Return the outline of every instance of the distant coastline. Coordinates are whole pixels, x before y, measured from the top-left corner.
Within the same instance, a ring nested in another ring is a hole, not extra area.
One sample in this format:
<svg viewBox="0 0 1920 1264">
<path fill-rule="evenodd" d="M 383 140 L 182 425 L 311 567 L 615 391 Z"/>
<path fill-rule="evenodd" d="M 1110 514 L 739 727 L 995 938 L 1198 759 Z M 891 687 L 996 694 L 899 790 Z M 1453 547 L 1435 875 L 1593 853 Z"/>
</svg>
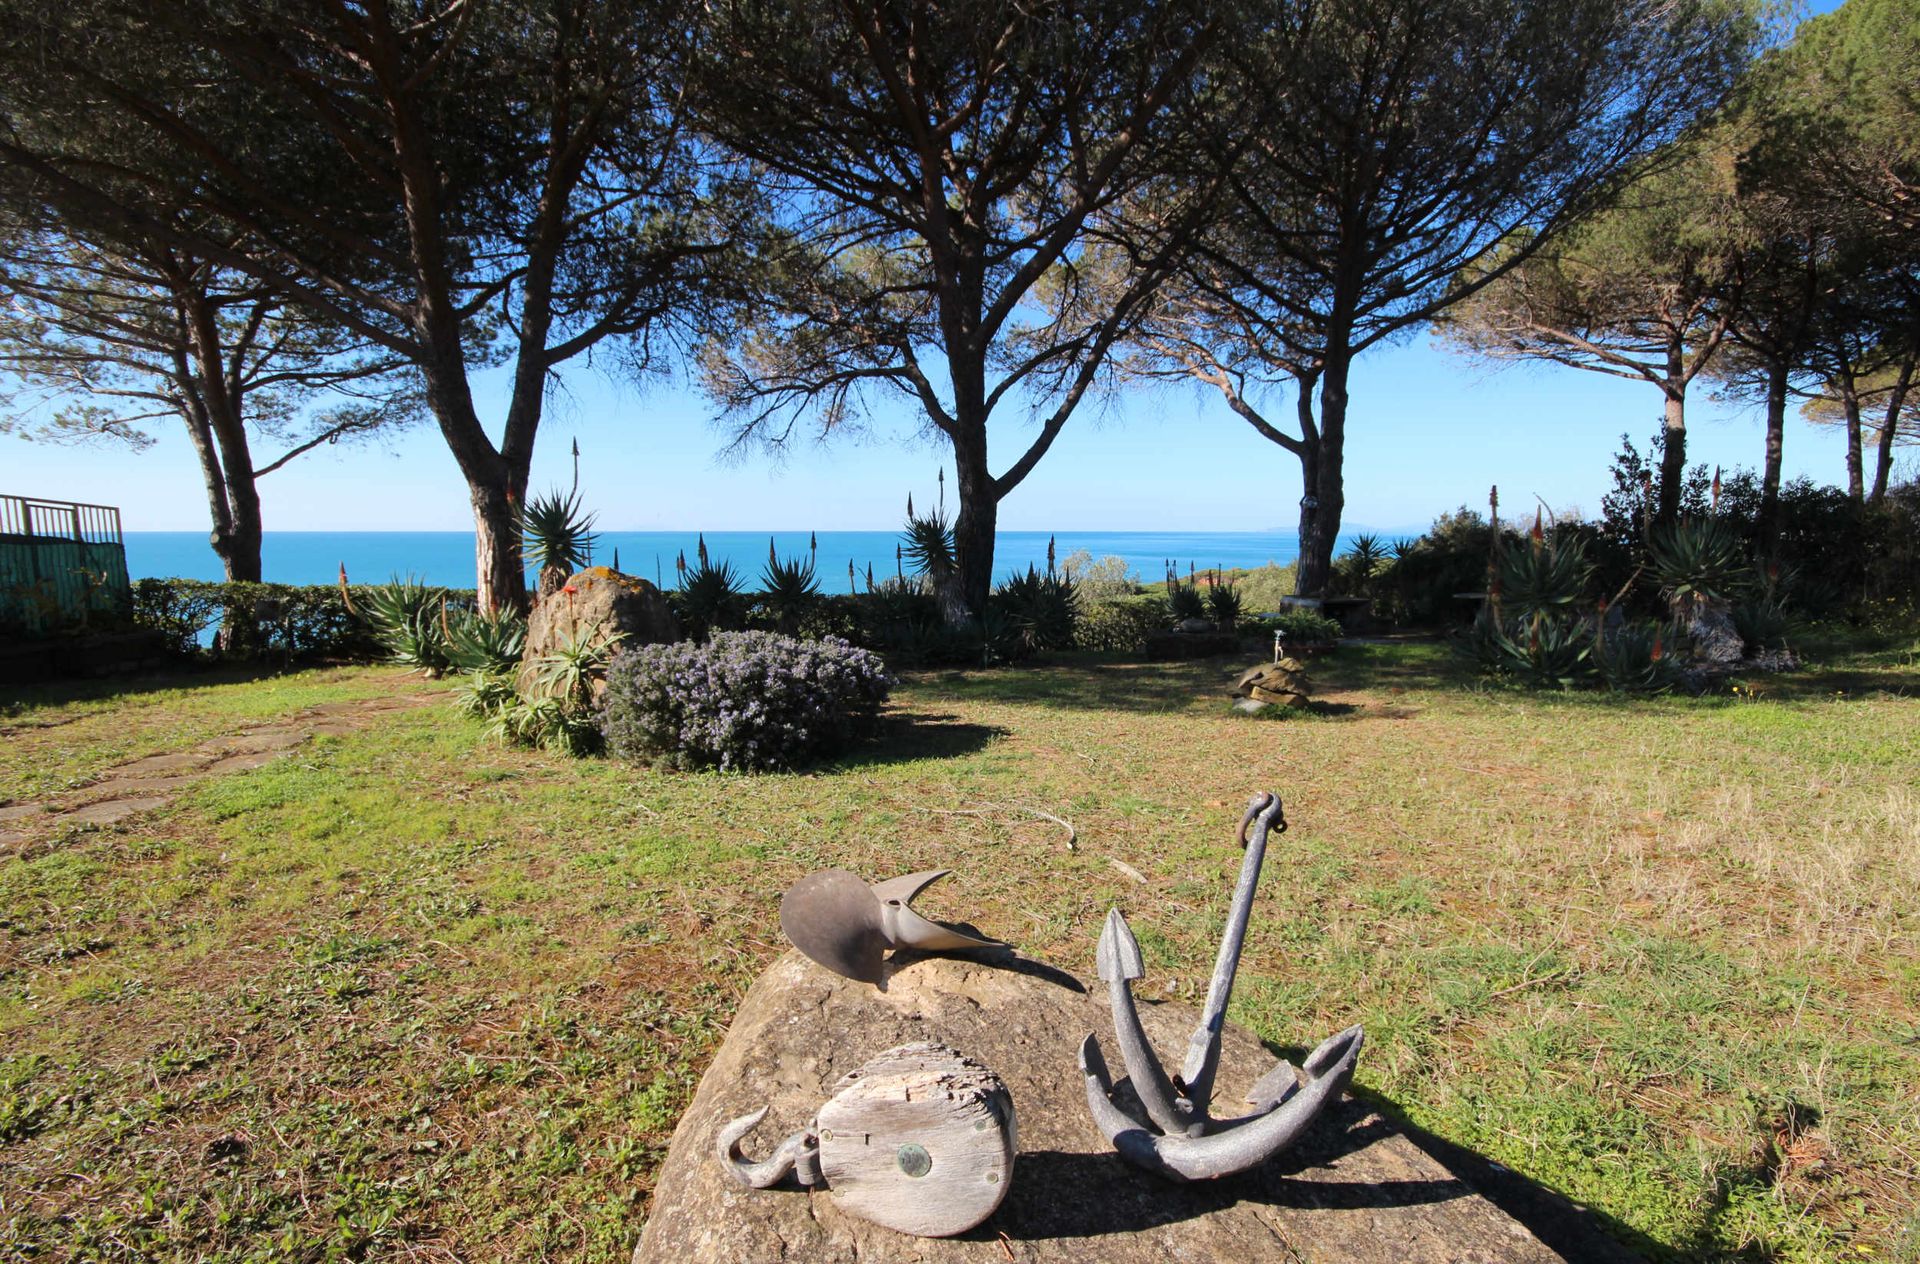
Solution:
<svg viewBox="0 0 1920 1264">
<path fill-rule="evenodd" d="M 270 582 L 306 584 L 335 582 L 342 564 L 353 582 L 381 582 L 394 575 L 411 575 L 448 587 L 469 587 L 474 582 L 474 544 L 470 532 L 269 532 L 263 544 L 264 577 Z M 1050 535 L 1059 561 L 1082 549 L 1096 559 L 1119 555 L 1145 581 L 1161 580 L 1168 560 L 1184 573 L 1188 567 L 1286 565 L 1299 556 L 1295 532 L 1193 532 L 1007 531 L 997 535 L 995 576 L 1045 568 Z M 176 577 L 215 580 L 224 577 L 204 532 L 128 532 L 126 538 L 129 570 L 133 577 Z M 825 591 L 847 591 L 849 562 L 862 588 L 869 566 L 876 580 L 895 574 L 898 533 L 891 531 L 818 532 L 817 573 Z M 695 532 L 658 531 L 601 533 L 594 562 L 619 565 L 626 571 L 673 587 L 677 557 L 694 558 L 699 537 Z M 751 588 L 766 561 L 770 536 L 783 558 L 808 552 L 810 533 L 804 531 L 708 532 L 703 535 L 711 558 L 730 561 Z M 1343 547 L 1358 531 L 1343 534 Z"/>
</svg>

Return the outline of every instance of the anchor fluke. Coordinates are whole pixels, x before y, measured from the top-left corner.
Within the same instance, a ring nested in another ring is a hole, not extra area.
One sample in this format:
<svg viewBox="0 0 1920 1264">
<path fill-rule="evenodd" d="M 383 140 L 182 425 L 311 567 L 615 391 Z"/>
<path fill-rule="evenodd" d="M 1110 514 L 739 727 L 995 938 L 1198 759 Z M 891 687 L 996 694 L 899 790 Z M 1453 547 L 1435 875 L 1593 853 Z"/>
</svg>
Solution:
<svg viewBox="0 0 1920 1264">
<path fill-rule="evenodd" d="M 806 956 L 837 974 L 877 986 L 885 981 L 885 954 L 889 949 L 910 948 L 929 952 L 1006 946 L 999 941 L 978 937 L 926 919 L 909 906 L 918 893 L 951 871 L 935 870 L 906 875 L 870 885 L 846 870 L 829 869 L 805 876 L 784 894 L 780 910 L 781 927 L 789 939 Z"/>
</svg>

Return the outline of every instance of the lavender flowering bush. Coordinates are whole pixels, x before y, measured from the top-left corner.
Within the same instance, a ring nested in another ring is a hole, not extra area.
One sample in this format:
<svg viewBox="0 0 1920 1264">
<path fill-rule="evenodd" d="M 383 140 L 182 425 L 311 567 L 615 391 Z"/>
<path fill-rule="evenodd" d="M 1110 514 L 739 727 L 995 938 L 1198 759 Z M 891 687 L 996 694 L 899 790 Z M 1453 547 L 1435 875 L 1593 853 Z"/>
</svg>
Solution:
<svg viewBox="0 0 1920 1264">
<path fill-rule="evenodd" d="M 620 654 L 609 667 L 600 717 L 608 751 L 618 756 L 682 767 L 709 767 L 744 771 L 790 768 L 871 735 L 892 683 L 879 656 L 835 638 L 802 640 L 767 632 L 715 632 L 705 644 L 686 642 L 638 646 Z"/>
</svg>

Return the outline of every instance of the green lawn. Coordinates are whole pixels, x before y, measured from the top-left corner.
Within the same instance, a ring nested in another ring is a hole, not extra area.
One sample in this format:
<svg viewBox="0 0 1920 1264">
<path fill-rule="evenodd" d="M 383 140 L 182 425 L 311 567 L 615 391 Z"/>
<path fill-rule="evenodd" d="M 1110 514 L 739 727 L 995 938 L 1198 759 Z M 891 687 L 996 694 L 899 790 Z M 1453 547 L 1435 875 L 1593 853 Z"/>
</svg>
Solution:
<svg viewBox="0 0 1920 1264">
<path fill-rule="evenodd" d="M 835 863 L 878 876 L 938 866 L 958 871 L 924 901 L 1086 975 L 1106 907 L 1123 903 L 1149 957 L 1150 985 L 1201 992 L 1238 858 L 1229 836 L 1251 789 L 1279 789 L 1293 826 L 1270 857 L 1234 1014 L 1272 1041 L 1297 1045 L 1359 1020 L 1370 1035 L 1357 1086 L 1415 1124 L 1596 1208 L 1632 1247 L 1684 1259 L 1920 1260 L 1920 666 L 1912 652 L 1831 653 L 1826 668 L 1735 696 L 1634 702 L 1480 690 L 1454 678 L 1434 646 L 1355 649 L 1313 664 L 1327 700 L 1315 714 L 1281 721 L 1232 714 L 1221 693 L 1226 666 L 1076 663 L 1032 670 L 919 675 L 898 691 L 886 740 L 863 757 L 803 776 L 674 775 L 498 748 L 442 705 L 396 713 L 364 732 L 318 740 L 268 768 L 201 783 L 176 805 L 127 828 L 66 834 L 0 861 L 0 1259 L 625 1259 L 672 1126 L 747 984 L 781 944 L 777 894 L 802 872 Z M 322 702 L 423 688 L 387 667 L 243 680 L 186 678 L 163 690 L 24 697 L 0 716 L 0 800 L 49 794 L 129 760 Z"/>
</svg>

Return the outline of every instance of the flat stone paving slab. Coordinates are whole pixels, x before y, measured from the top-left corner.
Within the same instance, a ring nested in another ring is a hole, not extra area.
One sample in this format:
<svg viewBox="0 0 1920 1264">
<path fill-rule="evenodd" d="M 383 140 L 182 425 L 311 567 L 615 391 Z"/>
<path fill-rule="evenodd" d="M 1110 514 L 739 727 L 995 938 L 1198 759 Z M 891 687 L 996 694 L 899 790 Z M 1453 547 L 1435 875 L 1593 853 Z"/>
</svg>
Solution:
<svg viewBox="0 0 1920 1264">
<path fill-rule="evenodd" d="M 306 741 L 308 736 L 304 729 L 275 727 L 251 730 L 204 743 L 197 749 L 204 751 L 224 754 L 241 753 L 255 753 L 288 749 Z"/>
<path fill-rule="evenodd" d="M 203 779 L 206 774 L 204 769 L 182 775 L 166 776 L 122 777 L 114 775 L 79 792 L 82 796 L 91 801 L 176 793 L 183 788 Z"/>
<path fill-rule="evenodd" d="M 259 768 L 287 756 L 290 752 L 286 748 L 255 751 L 247 751 L 227 756 L 210 765 L 206 771 L 211 775 L 219 775 Z"/>
<path fill-rule="evenodd" d="M 172 800 L 167 796 L 145 796 L 132 798 L 101 800 L 62 813 L 57 817 L 58 822 L 94 825 L 113 824 L 135 815 L 165 806 Z"/>
<path fill-rule="evenodd" d="M 166 774 L 204 767 L 212 762 L 217 756 L 210 752 L 186 751 L 151 756 L 118 766 L 109 771 L 113 775 L 144 776 L 154 774 Z"/>
<path fill-rule="evenodd" d="M 99 782 L 51 800 L 0 806 L 0 848 L 28 846 L 43 832 L 65 823 L 107 825 L 165 805 L 183 788 L 207 776 L 252 770 L 284 757 L 316 735 L 343 736 L 364 730 L 379 715 L 441 701 L 445 695 L 428 692 L 322 704 L 289 717 L 201 743 L 188 750 L 154 754 L 105 770 Z"/>
<path fill-rule="evenodd" d="M 1132 1167 L 1114 1154 L 1088 1114 L 1076 1053 L 1082 1037 L 1096 1032 L 1116 1069 L 1121 1065 L 1101 984 L 1092 993 L 1066 973 L 1002 953 L 999 965 L 957 958 L 909 958 L 883 991 L 833 975 L 794 951 L 774 961 L 753 986 L 674 1135 L 633 1264 L 714 1264 L 784 1260 L 821 1264 L 937 1264 L 984 1261 L 1138 1264 L 1165 1261 L 1313 1264 L 1540 1264 L 1565 1258 L 1620 1258 L 1618 1245 L 1596 1235 L 1589 1253 L 1561 1233 L 1556 1251 L 1376 1112 L 1352 1098 L 1319 1119 L 1299 1144 L 1258 1168 L 1222 1181 L 1177 1185 Z M 768 1105 L 768 1118 L 743 1144 L 749 1157 L 762 1158 L 819 1110 L 839 1076 L 891 1046 L 936 1040 L 988 1066 L 1004 1080 L 1014 1100 L 1020 1146 L 1006 1202 L 977 1229 L 953 1239 L 917 1239 L 848 1216 L 825 1190 L 749 1189 L 735 1183 L 714 1158 L 714 1136 L 724 1122 Z M 1229 1026 L 1223 1040 L 1218 1107 L 1226 1112 L 1275 1058 L 1252 1034 Z M 1189 1005 L 1143 1004 L 1143 1023 L 1168 1064 L 1178 1067 L 1198 1014 Z M 1309 1045 L 1330 1033 L 1301 1031 L 1298 1040 Z"/>
</svg>

